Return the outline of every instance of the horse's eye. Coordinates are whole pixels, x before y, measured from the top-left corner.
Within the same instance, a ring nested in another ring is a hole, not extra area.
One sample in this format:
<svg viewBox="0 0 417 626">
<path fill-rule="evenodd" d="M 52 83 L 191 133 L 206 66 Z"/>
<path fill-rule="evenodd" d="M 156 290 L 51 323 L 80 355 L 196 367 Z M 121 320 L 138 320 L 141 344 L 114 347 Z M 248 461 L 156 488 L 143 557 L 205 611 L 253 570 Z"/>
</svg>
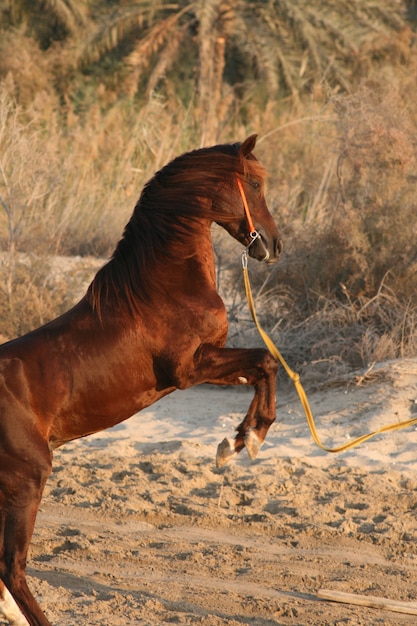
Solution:
<svg viewBox="0 0 417 626">
<path fill-rule="evenodd" d="M 250 180 L 249 182 L 252 188 L 257 189 L 261 188 L 260 187 L 260 183 L 258 181 L 254 180 Z"/>
</svg>

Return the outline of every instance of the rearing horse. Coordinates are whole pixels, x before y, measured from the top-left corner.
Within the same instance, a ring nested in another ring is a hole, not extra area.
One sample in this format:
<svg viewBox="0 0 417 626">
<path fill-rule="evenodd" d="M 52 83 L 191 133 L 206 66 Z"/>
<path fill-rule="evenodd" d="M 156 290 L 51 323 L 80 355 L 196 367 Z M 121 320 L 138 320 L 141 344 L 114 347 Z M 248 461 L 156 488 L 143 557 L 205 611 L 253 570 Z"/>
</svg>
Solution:
<svg viewBox="0 0 417 626">
<path fill-rule="evenodd" d="M 275 416 L 275 402 L 277 363 L 265 349 L 226 349 L 227 321 L 225 307 L 216 290 L 215 269 L 210 230 L 213 220 L 249 249 L 250 256 L 269 263 L 276 261 L 281 251 L 280 236 L 264 199 L 264 169 L 252 154 L 257 137 L 253 134 L 240 144 L 219 145 L 190 152 L 173 160 L 147 183 L 110 261 L 98 271 L 85 296 L 69 311 L 47 324 L 21 337 L 0 346 L 0 611 L 10 619 L 20 610 L 15 625 L 46 626 L 50 624 L 28 588 L 26 581 L 27 554 L 45 482 L 50 474 L 53 450 L 67 442 L 113 426 L 173 391 L 204 383 L 227 385 L 250 384 L 256 392 L 246 415 L 238 429 L 234 440 L 225 439 L 218 447 L 217 462 L 221 466 L 246 446 L 250 457 L 255 457 Z M 252 243 L 237 180 L 241 182 L 258 236 Z"/>
</svg>

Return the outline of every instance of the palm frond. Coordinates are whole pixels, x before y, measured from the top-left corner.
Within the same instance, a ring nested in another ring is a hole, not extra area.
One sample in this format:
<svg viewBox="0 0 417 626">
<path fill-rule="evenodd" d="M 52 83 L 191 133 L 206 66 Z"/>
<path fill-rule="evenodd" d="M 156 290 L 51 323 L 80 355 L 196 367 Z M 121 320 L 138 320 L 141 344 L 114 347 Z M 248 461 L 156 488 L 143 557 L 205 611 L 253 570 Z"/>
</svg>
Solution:
<svg viewBox="0 0 417 626">
<path fill-rule="evenodd" d="M 101 29 L 84 47 L 80 54 L 78 64 L 80 66 L 86 66 L 94 63 L 98 61 L 107 54 L 113 51 L 128 37 L 135 33 L 137 34 L 145 29 L 149 22 L 149 16 L 144 11 L 136 9 L 126 12 L 122 15 L 112 20 L 108 25 L 104 25 Z"/>
<path fill-rule="evenodd" d="M 41 15 L 45 21 L 54 23 L 69 33 L 73 33 L 77 28 L 78 25 L 85 22 L 85 14 L 80 7 L 80 3 L 75 0 L 31 0 L 31 3 L 26 0 L 10 0 L 9 6 L 12 15 L 21 17 L 26 14 Z"/>
<path fill-rule="evenodd" d="M 155 90 L 159 82 L 164 78 L 171 68 L 177 57 L 178 52 L 184 39 L 184 29 L 179 30 L 174 32 L 167 42 L 167 44 L 159 53 L 158 60 L 151 73 L 148 79 L 145 96 L 149 98 L 154 90 Z"/>
<path fill-rule="evenodd" d="M 126 59 L 126 63 L 131 69 L 129 76 L 125 82 L 129 92 L 132 96 L 135 92 L 143 71 L 148 68 L 154 55 L 160 51 L 167 43 L 171 39 L 174 41 L 176 37 L 176 28 L 183 14 L 190 10 L 188 5 L 179 12 L 171 15 L 167 18 L 157 23 L 149 30 L 144 38 L 138 40 L 132 51 Z M 173 53 L 174 48 L 170 49 Z"/>
<path fill-rule="evenodd" d="M 151 28 L 143 39 L 139 39 L 134 49 L 127 58 L 127 63 L 133 67 L 140 67 L 147 64 L 152 54 L 156 53 L 172 33 L 174 27 L 178 22 L 182 14 L 186 12 L 189 8 L 185 7 L 180 13 L 174 14 L 161 21 Z"/>
</svg>

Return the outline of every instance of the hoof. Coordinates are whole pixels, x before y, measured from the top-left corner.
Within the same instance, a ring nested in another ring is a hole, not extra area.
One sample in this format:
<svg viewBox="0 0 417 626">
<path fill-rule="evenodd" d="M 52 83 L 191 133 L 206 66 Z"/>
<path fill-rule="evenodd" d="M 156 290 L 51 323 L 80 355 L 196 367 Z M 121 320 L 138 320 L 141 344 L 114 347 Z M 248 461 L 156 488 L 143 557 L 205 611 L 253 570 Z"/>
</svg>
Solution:
<svg viewBox="0 0 417 626">
<path fill-rule="evenodd" d="M 237 454 L 233 444 L 227 437 L 218 445 L 216 459 L 216 464 L 217 468 L 224 466 L 229 460 Z"/>
<path fill-rule="evenodd" d="M 251 429 L 246 433 L 245 438 L 245 445 L 249 456 L 251 460 L 254 460 L 257 456 L 261 447 L 262 443 L 259 439 L 254 430 Z"/>
</svg>

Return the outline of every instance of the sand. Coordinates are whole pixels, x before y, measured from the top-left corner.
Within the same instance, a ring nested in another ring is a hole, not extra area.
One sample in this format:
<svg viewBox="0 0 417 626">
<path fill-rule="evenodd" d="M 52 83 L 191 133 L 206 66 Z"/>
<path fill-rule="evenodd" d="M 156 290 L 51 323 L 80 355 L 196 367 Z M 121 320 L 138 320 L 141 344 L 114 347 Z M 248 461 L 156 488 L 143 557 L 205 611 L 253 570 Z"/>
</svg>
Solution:
<svg viewBox="0 0 417 626">
<path fill-rule="evenodd" d="M 417 435 L 415 427 L 380 436 L 348 452 L 332 455 L 321 451 L 312 441 L 302 409 L 290 384 L 278 390 L 278 417 L 257 460 L 251 462 L 244 452 L 224 468 L 215 469 L 216 445 L 239 424 L 252 397 L 251 389 L 204 386 L 175 393 L 113 429 L 67 445 L 55 452 L 54 471 L 48 483 L 37 521 L 28 564 L 29 583 L 50 621 L 57 626 L 87 625 L 92 626 L 195 624 L 206 626 L 363 625 L 382 624 L 386 626 L 417 624 L 417 617 L 388 610 L 326 601 L 318 597 L 321 588 L 414 603 L 417 599 Z M 408 359 L 376 365 L 362 380 L 360 374 L 343 383 L 311 392 L 309 398 L 321 437 L 327 445 L 337 444 L 381 425 L 414 417 L 417 411 L 417 360 Z"/>
</svg>

